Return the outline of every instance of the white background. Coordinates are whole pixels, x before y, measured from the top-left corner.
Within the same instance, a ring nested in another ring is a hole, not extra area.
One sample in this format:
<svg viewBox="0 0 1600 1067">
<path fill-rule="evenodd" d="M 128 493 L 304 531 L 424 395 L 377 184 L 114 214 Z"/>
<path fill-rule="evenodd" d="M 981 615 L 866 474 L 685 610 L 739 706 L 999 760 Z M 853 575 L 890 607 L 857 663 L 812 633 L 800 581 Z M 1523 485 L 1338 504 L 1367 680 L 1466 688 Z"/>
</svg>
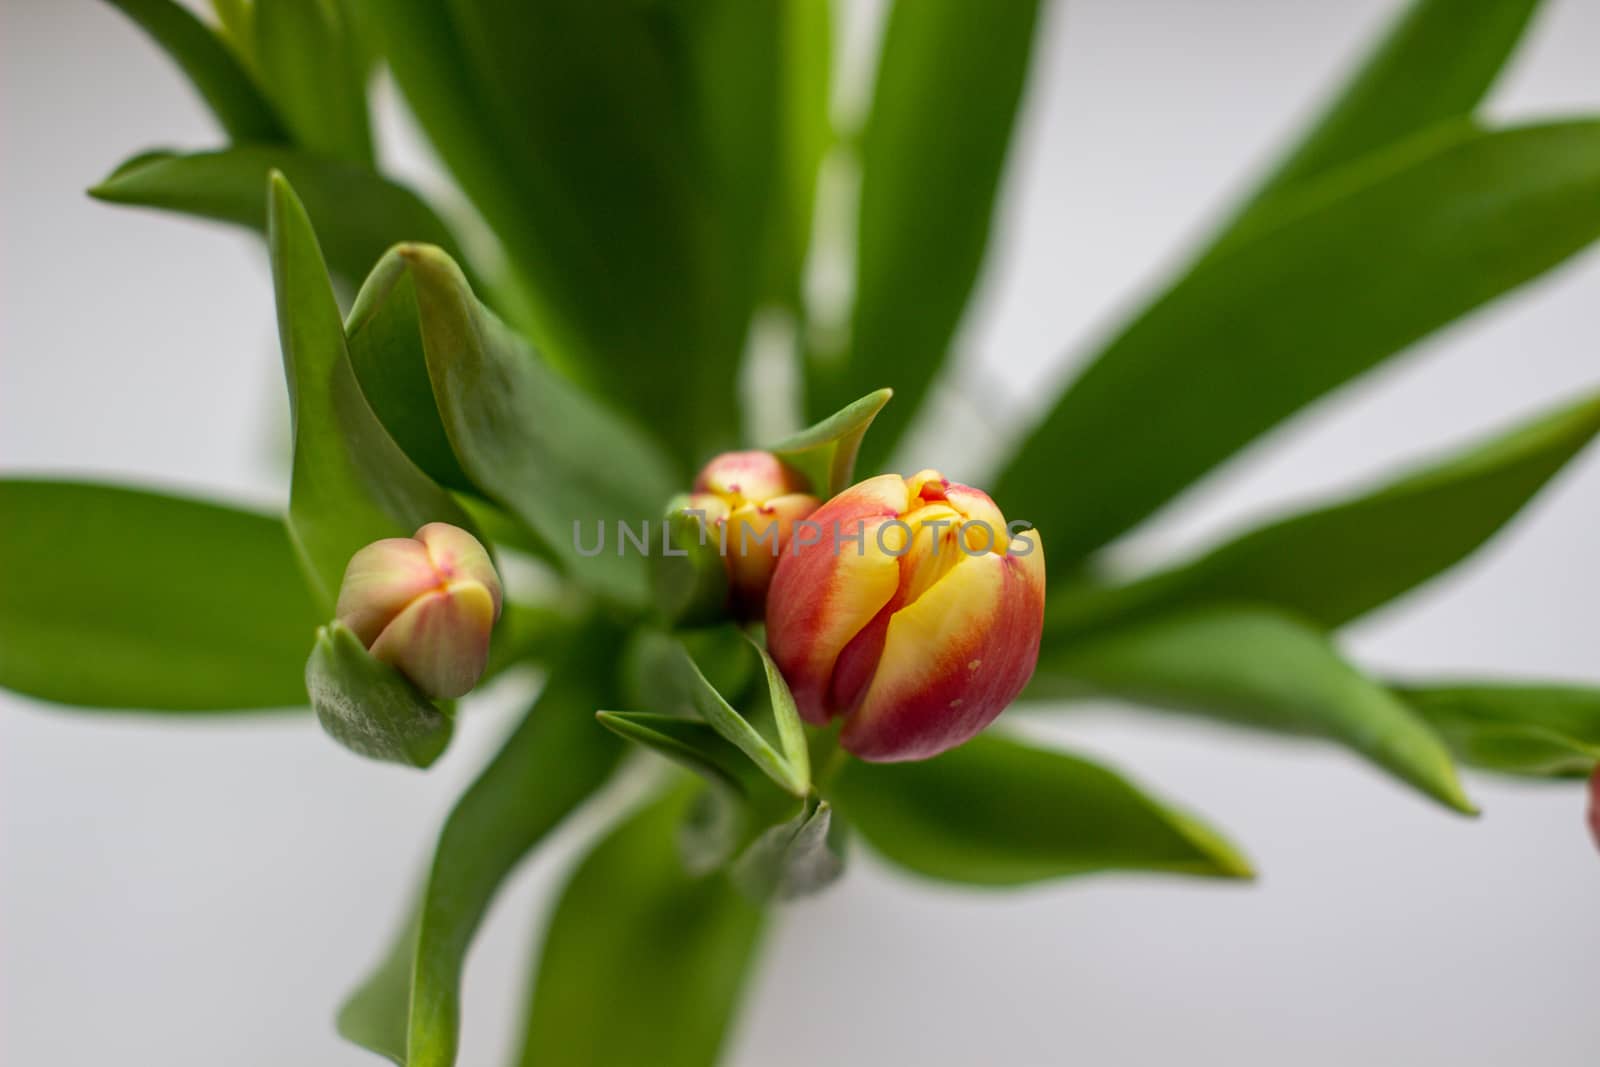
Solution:
<svg viewBox="0 0 1600 1067">
<path fill-rule="evenodd" d="M 1444 813 L 1344 753 L 1107 708 L 1042 727 L 1210 816 L 1245 846 L 1264 875 L 1249 888 L 1114 876 L 1016 892 L 966 893 L 912 882 L 859 853 L 842 886 L 782 914 L 731 1047 L 736 1065 L 883 1064 L 1589 1064 L 1600 1046 L 1600 857 L 1584 832 L 1580 790 L 1468 778 L 1485 814 L 1475 822 Z M 428 777 L 363 763 L 335 747 L 304 717 L 174 725 L 132 716 L 73 713 L 0 693 L 0 1062 L 18 1065 L 375 1064 L 332 1034 L 333 1006 L 384 946 L 444 811 L 509 723 L 516 692 L 464 722 L 453 753 Z M 127 155 L 151 145 L 208 146 L 220 140 L 164 58 L 108 8 L 94 3 L 5 0 L 0 26 L 0 469 L 117 476 L 273 504 L 283 491 L 273 440 L 282 419 L 269 284 L 258 242 L 215 227 L 93 203 L 81 191 Z M 1395 9 L 1394 3 L 1082 1 L 1047 18 L 997 244 L 962 342 L 963 376 L 1001 401 L 1024 405 L 1165 269 Z M 1128 549 L 1146 558 L 1197 545 L 1245 520 L 1467 437 L 1600 382 L 1600 258 L 1591 253 L 1439 336 L 1250 451 Z M 1599 679 L 1600 573 L 1593 532 L 1600 509 L 1600 451 L 1578 461 L 1507 533 L 1463 568 L 1349 632 L 1346 647 L 1376 669 Z M 520 871 L 480 932 L 468 969 L 462 1064 L 502 1063 L 524 993 L 526 956 L 576 834 Z M 1507 119 L 1600 109 L 1600 3 L 1551 1 L 1492 97 L 1492 114 Z M 400 170 L 437 189 L 425 151 L 391 108 L 382 130 Z M 915 460 L 961 466 L 960 446 L 932 425 Z"/>
</svg>

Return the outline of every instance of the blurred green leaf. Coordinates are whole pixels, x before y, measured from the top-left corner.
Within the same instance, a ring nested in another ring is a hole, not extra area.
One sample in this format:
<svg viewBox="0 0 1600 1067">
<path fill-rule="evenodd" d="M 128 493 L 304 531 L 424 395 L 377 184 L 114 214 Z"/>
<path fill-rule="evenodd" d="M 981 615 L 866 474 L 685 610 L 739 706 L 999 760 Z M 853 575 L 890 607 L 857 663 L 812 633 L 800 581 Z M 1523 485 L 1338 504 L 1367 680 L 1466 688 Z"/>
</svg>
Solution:
<svg viewBox="0 0 1600 1067">
<path fill-rule="evenodd" d="M 1321 182 L 1263 226 L 1195 266 L 1105 349 L 1022 443 L 992 494 L 1013 514 L 1039 527 L 1058 572 L 1135 525 L 1244 445 L 1315 399 L 1377 365 L 1425 335 L 1557 265 L 1600 235 L 1600 122 L 1580 121 L 1485 132 L 1461 124 L 1406 143 Z"/>
<path fill-rule="evenodd" d="M 308 213 L 314 221 L 331 269 L 353 285 L 360 282 L 389 247 L 403 240 L 429 242 L 451 249 L 456 245 L 447 227 L 415 193 L 378 175 L 366 166 L 316 155 L 289 146 L 241 145 L 219 151 L 180 155 L 166 152 L 145 153 L 124 163 L 88 194 L 111 203 L 149 207 L 230 223 L 265 233 L 267 209 L 262 191 L 271 172 L 281 170 L 304 200 Z"/>
<path fill-rule="evenodd" d="M 892 389 L 882 388 L 861 397 L 810 427 L 767 449 L 808 477 L 817 496 L 827 499 L 852 484 L 856 460 L 866 433 L 894 395 Z"/>
<path fill-rule="evenodd" d="M 860 141 L 861 187 L 858 229 L 856 300 L 849 353 L 840 362 L 813 364 L 808 389 L 810 411 L 816 418 L 871 390 L 889 384 L 902 401 L 882 417 L 879 431 L 863 448 L 864 467 L 877 472 L 922 402 L 947 355 L 978 274 L 988 240 L 995 199 L 1026 76 L 1039 5 L 1036 0 L 909 0 L 893 5 L 885 32 L 872 108 Z"/>
<path fill-rule="evenodd" d="M 798 309 L 804 264 L 811 242 L 816 189 L 821 163 L 835 139 L 830 116 L 833 30 L 830 4 L 807 0 L 773 0 L 778 12 L 779 112 L 776 175 L 767 239 L 767 296 L 774 300 Z"/>
<path fill-rule="evenodd" d="M 370 164 L 374 156 L 368 115 L 365 59 L 342 4 L 334 0 L 271 0 L 256 5 L 251 23 L 251 52 L 262 82 L 299 144 L 314 152 Z"/>
<path fill-rule="evenodd" d="M 799 797 L 808 793 L 811 785 L 809 755 L 804 732 L 794 701 L 783 678 L 763 648 L 754 645 L 765 670 L 768 709 L 772 719 L 777 747 L 744 715 L 737 711 L 706 678 L 687 648 L 680 645 L 675 671 L 675 682 L 688 696 L 696 712 L 718 733 L 741 751 L 780 787 Z"/>
<path fill-rule="evenodd" d="M 1591 773 L 1600 757 L 1600 689 L 1570 685 L 1466 682 L 1449 684 L 1397 685 L 1395 692 L 1433 724 L 1465 763 L 1503 773 L 1542 777 L 1582 777 Z"/>
<path fill-rule="evenodd" d="M 87 707 L 144 709 L 181 712 L 305 706 L 304 655 L 320 619 L 301 576 L 284 524 L 277 518 L 200 501 L 126 488 L 51 480 L 3 479 L 0 488 L 0 558 L 6 560 L 6 577 L 0 581 L 0 686 L 41 699 Z"/>
<path fill-rule="evenodd" d="M 816 893 L 834 883 L 843 874 L 844 864 L 841 841 L 832 821 L 832 810 L 826 801 L 806 804 L 793 818 L 765 829 L 740 855 L 730 875 L 741 892 L 754 901 L 788 900 Z"/>
<path fill-rule="evenodd" d="M 305 686 L 322 728 L 341 744 L 362 756 L 422 768 L 430 766 L 447 747 L 452 731 L 452 719 L 422 693 L 395 668 L 374 658 L 351 631 L 336 620 L 319 630 L 305 672 Z"/>
<path fill-rule="evenodd" d="M 681 462 L 726 441 L 735 411 L 737 366 L 746 325 L 740 286 L 730 286 L 720 206 L 693 151 L 701 137 L 683 111 L 681 85 L 662 48 L 661 23 L 672 17 L 664 5 L 639 5 L 629 0 L 550 0 L 532 5 L 510 0 L 459 0 L 446 6 L 427 0 L 366 0 L 367 20 L 380 35 L 385 56 L 418 119 L 463 188 L 495 231 L 527 287 L 538 326 L 533 341 L 564 370 L 585 378 L 671 441 Z"/>
<path fill-rule="evenodd" d="M 746 795 L 755 783 L 751 775 L 758 770 L 749 758 L 705 721 L 661 713 L 599 711 L 596 716 L 599 723 L 624 739 L 644 747 L 700 775 L 711 783 L 740 795 Z"/>
<path fill-rule="evenodd" d="M 1049 606 L 1046 648 L 1056 647 L 1081 634 L 1180 607 L 1208 603 L 1238 602 L 1273 605 L 1328 628 L 1337 627 L 1421 584 L 1467 557 L 1517 514 L 1527 501 L 1600 431 L 1599 394 L 1548 413 L 1371 492 L 1262 526 L 1188 563 L 1122 587 L 1079 592 L 1067 585 Z"/>
<path fill-rule="evenodd" d="M 519 1063 L 526 1067 L 614 1067 L 622 1064 L 655 1067 L 712 1067 L 716 1062 L 755 956 L 764 913 L 741 897 L 720 872 L 693 878 L 685 872 L 674 839 L 692 794 L 678 789 L 634 814 L 604 838 L 579 866 L 557 902 L 541 951 Z"/>
<path fill-rule="evenodd" d="M 175 0 L 109 0 L 154 39 L 179 66 L 232 140 L 274 142 L 287 140 L 287 134 L 276 113 L 236 57 L 212 29 Z"/>
<path fill-rule="evenodd" d="M 1278 611 L 1252 607 L 1222 607 L 1181 612 L 1112 631 L 1041 655 L 1039 674 L 1043 684 L 1070 682 L 1088 693 L 1203 714 L 1257 728 L 1322 737 L 1345 744 L 1441 803 L 1467 814 L 1475 811 L 1459 784 L 1448 750 L 1435 731 L 1402 701 L 1344 661 L 1323 632 Z"/>
<path fill-rule="evenodd" d="M 1382 40 L 1251 198 L 1239 220 L 1256 219 L 1313 180 L 1438 123 L 1471 114 L 1495 80 L 1527 26 L 1540 0 L 1416 0 L 1398 17 Z"/>
<path fill-rule="evenodd" d="M 439 836 L 417 922 L 408 922 L 400 938 L 415 947 L 407 983 L 395 982 L 395 955 L 404 951 L 398 944 L 378 970 L 348 999 L 339 1016 L 340 1031 L 346 1038 L 411 1067 L 443 1067 L 454 1062 L 459 1037 L 461 972 L 470 941 L 500 885 L 520 861 L 611 775 L 621 746 L 593 721 L 594 710 L 611 701 L 607 677 L 617 634 L 592 630 L 576 637 L 568 654 L 553 667 L 547 684 L 524 720 L 454 807 Z M 393 1055 L 398 1046 L 407 1051 L 403 1060 Z"/>
<path fill-rule="evenodd" d="M 599 594 L 630 607 L 643 607 L 650 593 L 646 553 L 620 543 L 619 522 L 637 532 L 647 522 L 648 552 L 659 552 L 659 515 L 679 479 L 663 456 L 634 427 L 554 373 L 528 344 L 476 300 L 455 261 L 436 247 L 409 244 L 397 247 L 381 262 L 357 298 L 350 320 L 352 334 L 381 329 L 382 347 L 366 350 L 359 365 L 384 418 L 394 423 L 415 455 L 443 477 L 450 476 L 438 451 L 441 432 L 471 484 L 509 511 L 537 536 L 566 570 Z M 422 386 L 417 363 L 424 363 L 433 397 L 411 395 Z M 413 319 L 419 328 L 408 340 L 402 328 Z M 392 376 L 388 382 L 375 379 L 374 369 Z M 374 323 L 374 318 L 393 315 L 391 323 Z"/>
<path fill-rule="evenodd" d="M 305 211 L 284 177 L 275 174 L 270 183 L 268 234 L 293 428 L 294 449 L 288 526 L 326 615 L 331 615 L 347 562 L 360 547 L 387 537 L 408 537 L 427 522 L 442 521 L 473 531 L 467 515 L 451 497 L 406 457 L 374 415 L 361 391 L 348 359 L 342 322 L 318 244 Z"/>
<path fill-rule="evenodd" d="M 669 624 L 689 626 L 714 623 L 725 618 L 728 610 L 728 572 L 718 544 L 698 515 L 690 514 L 691 502 L 689 494 L 679 494 L 669 502 L 662 520 L 669 528 L 661 551 L 651 553 L 651 577 L 655 603 L 660 614 Z"/>
<path fill-rule="evenodd" d="M 831 798 L 841 813 L 882 856 L 920 875 L 970 885 L 1016 885 L 1097 871 L 1136 870 L 1237 878 L 1253 876 L 1247 860 L 1221 836 L 1194 817 L 1154 799 L 1115 772 L 1084 759 L 985 734 L 930 761 L 887 764 L 849 761 L 835 780 Z"/>
</svg>

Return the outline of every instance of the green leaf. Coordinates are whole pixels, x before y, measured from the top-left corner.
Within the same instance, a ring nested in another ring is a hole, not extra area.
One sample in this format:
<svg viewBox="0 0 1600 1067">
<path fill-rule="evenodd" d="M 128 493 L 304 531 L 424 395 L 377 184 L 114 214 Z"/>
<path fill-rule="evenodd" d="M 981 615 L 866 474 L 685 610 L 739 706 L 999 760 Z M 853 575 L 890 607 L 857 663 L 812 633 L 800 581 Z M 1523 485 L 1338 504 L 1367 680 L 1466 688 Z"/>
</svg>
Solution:
<svg viewBox="0 0 1600 1067">
<path fill-rule="evenodd" d="M 672 625 L 710 624 L 726 617 L 728 609 L 728 571 L 718 545 L 699 516 L 690 513 L 691 501 L 688 494 L 679 494 L 669 503 L 662 521 L 669 527 L 660 551 L 652 554 L 651 578 L 655 604 L 662 617 Z"/>
<path fill-rule="evenodd" d="M 1255 218 L 1313 180 L 1438 123 L 1471 114 L 1494 81 L 1525 30 L 1540 0 L 1417 0 L 1398 17 L 1384 38 L 1253 196 L 1242 215 Z"/>
<path fill-rule="evenodd" d="M 456 263 L 439 248 L 407 244 L 390 251 L 363 288 L 351 316 L 351 334 L 370 328 L 384 331 L 384 348 L 362 358 L 365 385 L 378 358 L 390 366 L 398 384 L 375 382 L 371 394 L 421 458 L 445 477 L 436 434 L 442 432 L 469 481 L 531 530 L 568 572 L 602 596 L 631 607 L 643 607 L 650 591 L 646 553 L 620 543 L 619 522 L 637 532 L 645 522 L 650 552 L 658 551 L 659 515 L 679 479 L 664 457 L 630 424 L 561 378 L 526 342 L 477 301 Z M 410 395 L 422 381 L 414 368 L 424 362 L 433 399 Z M 426 431 L 431 443 L 419 447 L 417 427 L 438 417 L 439 431 Z M 415 337 L 405 346 L 400 325 L 413 318 L 419 326 Z M 391 315 L 397 323 L 373 324 L 373 317 Z"/>
<path fill-rule="evenodd" d="M 1242 602 L 1273 605 L 1330 629 L 1341 625 L 1423 583 L 1467 557 L 1510 521 L 1537 491 L 1600 432 L 1600 394 L 1542 416 L 1366 494 L 1289 517 L 1251 531 L 1189 563 L 1119 588 L 1078 593 L 1067 586 L 1049 607 L 1046 648 L 1072 640 L 1074 635 L 1185 606 L 1209 603 Z"/>
<path fill-rule="evenodd" d="M 1249 607 L 1223 607 L 1178 613 L 1121 629 L 1042 655 L 1038 672 L 1044 680 L 1068 681 L 1090 693 L 1207 715 L 1257 728 L 1319 736 L 1345 744 L 1441 803 L 1467 814 L 1475 810 L 1461 789 L 1448 751 L 1436 732 L 1402 701 L 1344 661 L 1322 632 L 1277 611 Z"/>
<path fill-rule="evenodd" d="M 270 183 L 268 233 L 293 427 L 294 450 L 288 528 L 327 616 L 331 614 L 349 557 L 369 543 L 387 537 L 408 537 L 427 522 L 442 521 L 471 530 L 471 521 L 450 496 L 410 461 L 385 431 L 363 396 L 347 356 L 343 325 L 318 244 L 305 211 L 286 180 L 275 173 Z"/>
<path fill-rule="evenodd" d="M 362 756 L 422 768 L 430 766 L 447 747 L 452 731 L 452 720 L 396 669 L 374 658 L 351 631 L 336 621 L 320 629 L 305 671 L 305 686 L 322 728 L 341 744 Z"/>
<path fill-rule="evenodd" d="M 1253 877 L 1248 861 L 1221 836 L 1194 817 L 1158 801 L 1115 772 L 1081 758 L 1039 749 L 992 735 L 984 735 L 929 761 L 892 764 L 848 762 L 834 782 L 832 800 L 842 814 L 882 856 L 920 875 L 970 885 L 1009 886 L 1098 871 L 1139 870 L 1234 878 Z"/>
<path fill-rule="evenodd" d="M 623 1064 L 656 1067 L 711 1067 L 716 1063 L 752 965 L 763 924 L 763 912 L 743 899 L 719 872 L 694 878 L 685 872 L 673 839 L 691 794 L 677 790 L 637 812 L 604 838 L 577 868 L 555 907 L 540 955 L 519 1063 L 527 1067 L 612 1067 Z"/>
<path fill-rule="evenodd" d="M 831 807 L 825 800 L 804 806 L 793 818 L 766 829 L 741 854 L 730 874 L 737 887 L 753 901 L 788 900 L 816 893 L 834 883 L 843 873 L 844 863 L 840 840 L 834 830 Z"/>
<path fill-rule="evenodd" d="M 1600 122 L 1582 121 L 1486 132 L 1459 125 L 1409 142 L 1328 178 L 1265 225 L 1196 265 L 1101 353 L 1020 446 L 992 495 L 1012 514 L 1029 519 L 1040 531 L 1058 572 L 1135 525 L 1237 450 L 1312 401 L 1382 362 L 1425 335 L 1562 262 L 1600 235 Z"/>
<path fill-rule="evenodd" d="M 1395 692 L 1433 724 L 1465 763 L 1503 773 L 1542 777 L 1577 777 L 1591 774 L 1600 755 L 1600 689 L 1570 685 L 1464 682 L 1447 684 L 1398 685 Z"/>
<path fill-rule="evenodd" d="M 676 684 L 683 688 L 697 713 L 719 734 L 739 749 L 777 785 L 796 796 L 806 796 L 811 786 L 809 756 L 803 728 L 794 701 L 782 676 L 764 649 L 752 641 L 765 669 L 768 701 L 766 707 L 770 712 L 778 742 L 777 749 L 749 719 L 733 708 L 717 689 L 708 681 L 688 649 L 680 645 L 676 668 Z"/>
<path fill-rule="evenodd" d="M 319 619 L 280 519 L 205 502 L 127 488 L 52 480 L 3 479 L 0 488 L 0 557 L 6 560 L 6 577 L 0 581 L 0 686 L 44 700 L 87 707 L 145 709 L 182 712 L 305 706 L 304 653 Z"/>
<path fill-rule="evenodd" d="M 596 717 L 598 722 L 622 738 L 646 748 L 700 775 L 708 781 L 741 796 L 748 795 L 753 785 L 751 773 L 756 770 L 750 759 L 706 722 L 661 713 L 598 711 Z"/>
<path fill-rule="evenodd" d="M 407 1018 L 406 1009 L 410 993 L 417 929 L 416 917 L 412 916 L 376 968 L 361 986 L 352 993 L 339 1008 L 336 1019 L 336 1031 L 348 1041 L 388 1059 L 401 1067 L 406 1065 Z"/>
<path fill-rule="evenodd" d="M 894 395 L 892 389 L 882 388 L 863 396 L 812 426 L 768 448 L 773 453 L 806 476 L 820 497 L 829 498 L 852 484 L 856 459 L 867 431 Z"/>
<path fill-rule="evenodd" d="M 230 138 L 236 141 L 282 142 L 288 138 L 279 118 L 235 56 L 212 29 L 175 0 L 109 0 L 115 6 L 136 23 L 171 56 L 206 103 Z"/>
<path fill-rule="evenodd" d="M 271 172 L 281 170 L 304 200 L 334 272 L 353 285 L 360 282 L 387 248 L 403 240 L 430 242 L 452 249 L 456 245 L 447 227 L 415 193 L 376 174 L 366 166 L 315 155 L 288 146 L 240 145 L 225 150 L 182 155 L 165 152 L 145 153 L 126 162 L 88 193 L 95 198 L 112 203 L 149 207 L 225 222 L 265 234 L 267 210 L 262 191 Z"/>
<path fill-rule="evenodd" d="M 340 1014 L 340 1032 L 351 1040 L 394 1059 L 395 1035 L 403 1033 L 408 1067 L 439 1067 L 453 1063 L 459 1038 L 461 969 L 471 941 L 499 886 L 521 860 L 611 775 L 621 746 L 592 720 L 595 708 L 608 702 L 607 673 L 617 634 L 591 631 L 575 638 L 570 652 L 552 670 L 550 679 L 525 719 L 454 807 L 439 836 L 417 922 L 408 922 L 400 938 L 416 947 L 406 984 L 394 982 L 394 953 L 349 999 Z"/>
<path fill-rule="evenodd" d="M 272 0 L 256 5 L 252 22 L 252 55 L 263 83 L 299 144 L 317 153 L 371 164 L 374 156 L 367 108 L 365 60 L 342 4 L 333 0 Z"/>
<path fill-rule="evenodd" d="M 497 234 L 529 291 L 538 348 L 668 437 L 680 462 L 727 443 L 737 396 L 736 373 L 746 325 L 745 286 L 733 285 L 715 187 L 694 151 L 702 139 L 684 105 L 689 98 L 663 49 L 663 27 L 674 19 L 666 5 L 638 5 L 629 0 L 551 0 L 533 5 L 511 0 L 462 0 L 446 5 L 429 0 L 367 0 L 365 6 L 391 69 L 424 129 L 467 194 Z"/>
<path fill-rule="evenodd" d="M 821 164 L 835 137 L 830 118 L 833 28 L 830 4 L 804 0 L 774 0 L 778 11 L 779 111 L 776 177 L 767 235 L 767 293 L 773 299 L 798 310 L 804 262 L 811 243 L 816 190 Z"/>
<path fill-rule="evenodd" d="M 809 393 L 814 418 L 872 389 L 889 384 L 901 396 L 901 404 L 884 415 L 880 429 L 862 454 L 868 471 L 877 471 L 914 415 L 945 360 L 979 272 L 988 238 L 997 190 L 1024 84 L 1039 5 L 1036 0 L 907 0 L 894 5 L 888 18 L 871 112 L 860 142 L 861 181 L 855 306 L 849 355 L 840 363 L 813 365 Z"/>
</svg>

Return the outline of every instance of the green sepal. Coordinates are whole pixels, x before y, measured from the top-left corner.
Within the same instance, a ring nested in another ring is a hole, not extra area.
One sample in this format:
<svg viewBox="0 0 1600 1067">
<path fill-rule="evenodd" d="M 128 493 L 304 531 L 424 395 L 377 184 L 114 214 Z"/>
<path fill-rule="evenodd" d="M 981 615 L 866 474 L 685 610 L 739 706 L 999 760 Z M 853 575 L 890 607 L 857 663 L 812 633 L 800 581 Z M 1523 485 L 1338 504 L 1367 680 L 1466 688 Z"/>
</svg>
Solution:
<svg viewBox="0 0 1600 1067">
<path fill-rule="evenodd" d="M 661 521 L 667 525 L 663 543 L 652 548 L 651 559 L 652 588 L 657 609 L 663 619 L 671 625 L 692 626 L 722 621 L 727 618 L 729 589 L 728 570 L 717 540 L 697 515 L 685 513 L 690 503 L 687 493 L 672 498 Z"/>
<path fill-rule="evenodd" d="M 370 758 L 421 768 L 429 767 L 446 748 L 452 734 L 452 718 L 393 667 L 374 658 L 348 628 L 336 620 L 319 629 L 305 672 L 306 688 L 320 724 L 329 735 L 350 750 Z"/>
<path fill-rule="evenodd" d="M 856 459 L 863 439 L 872 422 L 893 396 L 893 390 L 884 388 L 863 396 L 827 418 L 766 449 L 806 476 L 819 497 L 827 499 L 852 484 Z"/>
</svg>

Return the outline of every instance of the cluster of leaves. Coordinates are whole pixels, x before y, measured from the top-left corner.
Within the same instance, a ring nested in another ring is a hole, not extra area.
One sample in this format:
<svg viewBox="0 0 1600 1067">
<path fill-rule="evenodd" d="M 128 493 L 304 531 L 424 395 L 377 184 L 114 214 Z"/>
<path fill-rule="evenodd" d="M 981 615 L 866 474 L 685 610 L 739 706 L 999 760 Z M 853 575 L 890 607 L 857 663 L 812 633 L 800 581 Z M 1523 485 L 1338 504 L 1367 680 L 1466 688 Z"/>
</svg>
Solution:
<svg viewBox="0 0 1600 1067">
<path fill-rule="evenodd" d="M 0 685 L 57 703 L 187 713 L 305 706 L 308 693 L 327 732 L 366 755 L 424 767 L 446 750 L 455 710 L 429 702 L 337 628 L 310 644 L 356 548 L 443 519 L 558 575 L 559 598 L 512 600 L 496 634 L 492 668 L 536 663 L 547 678 L 532 708 L 445 820 L 426 882 L 393 949 L 339 1013 L 340 1032 L 404 1065 L 454 1062 L 463 959 L 492 896 L 515 865 L 611 778 L 629 742 L 687 767 L 600 839 L 574 871 L 551 916 L 533 985 L 521 1062 L 705 1064 L 715 1059 L 773 902 L 835 878 L 847 828 L 893 865 L 959 885 L 1016 885 L 1107 869 L 1247 877 L 1248 863 L 1215 831 L 1097 763 L 991 734 L 927 763 L 880 767 L 841 758 L 827 733 L 808 735 L 761 644 L 730 628 L 672 629 L 653 606 L 665 587 L 640 556 L 577 552 L 570 523 L 655 518 L 698 460 L 740 439 L 734 420 L 743 340 L 758 308 L 807 321 L 801 283 L 818 169 L 826 153 L 853 156 L 861 172 L 853 319 L 843 350 L 807 352 L 802 369 L 813 428 L 774 447 L 830 489 L 883 462 L 940 376 L 979 269 L 1040 13 L 1036 0 L 902 0 L 889 14 L 869 119 L 853 140 L 830 126 L 830 13 L 822 0 L 451 0 L 217 0 L 217 28 L 170 0 L 112 0 L 180 64 L 229 137 L 220 150 L 135 156 L 91 192 L 102 199 L 221 220 L 260 231 L 270 250 L 294 435 L 293 481 L 283 518 L 132 489 L 20 478 L 0 481 L 10 579 L 0 587 Z M 1340 655 L 1333 631 L 1451 567 L 1488 540 L 1600 430 L 1600 394 L 1581 398 L 1380 487 L 1277 521 L 1152 575 L 1106 576 L 1098 554 L 1266 430 L 1468 312 L 1557 266 L 1600 236 L 1600 120 L 1488 129 L 1473 114 L 1533 14 L 1534 0 L 1418 0 L 1290 154 L 1182 272 L 1097 354 L 996 472 L 995 499 L 1042 530 L 1054 575 L 1034 700 L 1105 696 L 1338 742 L 1450 808 L 1470 812 L 1455 762 L 1538 777 L 1584 774 L 1600 755 L 1600 691 L 1573 687 L 1376 679 Z M 475 257 L 427 202 L 376 170 L 366 87 L 381 60 L 497 245 Z"/>
</svg>

